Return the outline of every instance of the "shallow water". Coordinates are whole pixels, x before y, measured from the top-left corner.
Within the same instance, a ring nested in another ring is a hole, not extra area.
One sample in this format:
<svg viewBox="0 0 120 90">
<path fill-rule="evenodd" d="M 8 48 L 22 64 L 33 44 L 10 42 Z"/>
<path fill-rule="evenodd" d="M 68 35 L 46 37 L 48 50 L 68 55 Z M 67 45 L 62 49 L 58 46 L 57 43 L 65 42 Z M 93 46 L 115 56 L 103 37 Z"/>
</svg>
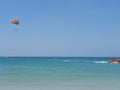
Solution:
<svg viewBox="0 0 120 90">
<path fill-rule="evenodd" d="M 112 64 L 108 63 L 108 60 L 113 59 L 113 57 L 1 57 L 0 60 L 0 89 L 3 90 L 119 90 L 120 86 L 120 77 L 119 79 L 120 73 L 120 64 Z"/>
</svg>

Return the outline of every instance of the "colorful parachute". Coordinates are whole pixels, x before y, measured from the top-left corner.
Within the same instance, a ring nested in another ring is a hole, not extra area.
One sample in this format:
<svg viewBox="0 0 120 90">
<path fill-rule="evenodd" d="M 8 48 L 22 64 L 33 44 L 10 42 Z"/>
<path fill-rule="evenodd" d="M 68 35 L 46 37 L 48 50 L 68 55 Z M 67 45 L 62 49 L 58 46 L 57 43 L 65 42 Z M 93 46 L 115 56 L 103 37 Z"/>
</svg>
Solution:
<svg viewBox="0 0 120 90">
<path fill-rule="evenodd" d="M 19 20 L 15 18 L 13 18 L 13 20 L 12 18 L 10 22 L 13 24 L 19 25 Z"/>
</svg>

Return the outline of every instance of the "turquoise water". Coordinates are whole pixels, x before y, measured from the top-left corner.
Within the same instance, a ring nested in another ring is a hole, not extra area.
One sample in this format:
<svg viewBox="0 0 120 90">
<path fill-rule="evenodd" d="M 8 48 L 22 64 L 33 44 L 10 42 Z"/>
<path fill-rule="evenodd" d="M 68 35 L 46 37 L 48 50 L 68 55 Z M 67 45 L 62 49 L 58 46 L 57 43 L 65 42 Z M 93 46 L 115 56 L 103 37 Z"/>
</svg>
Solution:
<svg viewBox="0 0 120 90">
<path fill-rule="evenodd" d="M 113 57 L 1 57 L 0 60 L 0 90 L 119 90 L 120 86 L 120 77 L 119 79 L 120 73 L 120 64 L 112 64 L 108 63 L 108 60 L 113 59 Z"/>
</svg>

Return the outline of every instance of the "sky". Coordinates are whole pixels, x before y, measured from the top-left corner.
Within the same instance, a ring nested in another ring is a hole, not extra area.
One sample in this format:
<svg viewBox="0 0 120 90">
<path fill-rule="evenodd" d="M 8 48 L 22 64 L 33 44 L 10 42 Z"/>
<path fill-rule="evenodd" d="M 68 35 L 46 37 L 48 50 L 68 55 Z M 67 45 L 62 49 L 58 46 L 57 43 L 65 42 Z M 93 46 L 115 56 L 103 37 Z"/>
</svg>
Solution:
<svg viewBox="0 0 120 90">
<path fill-rule="evenodd" d="M 120 4 L 120 0 L 0 0 L 0 52 L 0 56 L 68 56 L 73 57 L 71 56 L 80 57 L 93 57 L 91 56 L 98 57 L 119 57 L 120 55 Z M 18 25 L 11 24 L 10 21 L 12 18 L 16 18 L 20 20 L 20 24 Z M 18 30 L 16 33 L 15 28 Z"/>
</svg>

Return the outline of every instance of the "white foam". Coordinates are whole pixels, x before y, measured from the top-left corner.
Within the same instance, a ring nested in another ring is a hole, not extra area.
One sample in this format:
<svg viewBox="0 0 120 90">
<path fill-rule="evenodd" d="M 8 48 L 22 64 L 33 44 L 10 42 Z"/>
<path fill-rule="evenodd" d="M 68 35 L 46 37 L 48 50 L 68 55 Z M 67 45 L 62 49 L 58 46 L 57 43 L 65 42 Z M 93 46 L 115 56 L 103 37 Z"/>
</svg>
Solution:
<svg viewBox="0 0 120 90">
<path fill-rule="evenodd" d="M 65 62 L 69 62 L 71 60 L 62 60 Z"/>
<path fill-rule="evenodd" d="M 94 63 L 109 63 L 106 61 L 94 61 Z"/>
</svg>

